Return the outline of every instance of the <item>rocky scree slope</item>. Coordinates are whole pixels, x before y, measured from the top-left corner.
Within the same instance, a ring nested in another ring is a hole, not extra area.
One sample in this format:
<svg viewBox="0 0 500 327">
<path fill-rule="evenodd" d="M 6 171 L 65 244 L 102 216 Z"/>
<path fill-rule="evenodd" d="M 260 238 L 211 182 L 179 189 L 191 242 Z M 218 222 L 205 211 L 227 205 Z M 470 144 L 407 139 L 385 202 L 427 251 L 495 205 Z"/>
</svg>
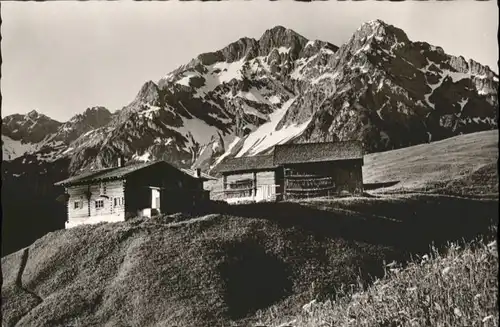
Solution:
<svg viewBox="0 0 500 327">
<path fill-rule="evenodd" d="M 271 150 L 274 145 L 289 142 L 313 142 L 358 139 L 363 141 L 367 152 L 374 152 L 437 140 L 459 134 L 497 128 L 498 106 L 498 76 L 487 67 L 474 61 L 445 54 L 442 49 L 423 42 L 411 42 L 402 30 L 376 19 L 362 25 L 341 48 L 323 41 L 311 41 L 291 30 L 280 26 L 267 30 L 259 40 L 243 38 L 218 51 L 202 54 L 155 82 L 151 81 L 144 84 L 133 101 L 115 114 L 108 123 L 81 134 L 56 156 L 70 159 L 69 172 L 113 165 L 118 154 L 123 154 L 130 160 L 142 161 L 164 159 L 180 167 L 196 166 L 208 171 L 226 157 L 260 154 Z"/>
</svg>

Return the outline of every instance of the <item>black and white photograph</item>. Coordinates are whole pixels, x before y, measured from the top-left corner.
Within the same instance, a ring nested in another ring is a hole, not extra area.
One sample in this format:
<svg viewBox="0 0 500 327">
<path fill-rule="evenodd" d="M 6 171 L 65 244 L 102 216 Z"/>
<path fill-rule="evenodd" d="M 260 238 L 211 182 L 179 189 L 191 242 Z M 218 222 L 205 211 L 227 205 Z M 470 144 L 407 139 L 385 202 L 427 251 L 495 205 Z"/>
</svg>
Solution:
<svg viewBox="0 0 500 327">
<path fill-rule="evenodd" d="M 499 262 L 497 240 L 499 208 L 498 171 L 499 5 L 497 1 L 262 1 L 1 1 L 1 139 L 2 143 L 1 302 L 1 327 L 499 327 L 498 286 Z"/>
</svg>

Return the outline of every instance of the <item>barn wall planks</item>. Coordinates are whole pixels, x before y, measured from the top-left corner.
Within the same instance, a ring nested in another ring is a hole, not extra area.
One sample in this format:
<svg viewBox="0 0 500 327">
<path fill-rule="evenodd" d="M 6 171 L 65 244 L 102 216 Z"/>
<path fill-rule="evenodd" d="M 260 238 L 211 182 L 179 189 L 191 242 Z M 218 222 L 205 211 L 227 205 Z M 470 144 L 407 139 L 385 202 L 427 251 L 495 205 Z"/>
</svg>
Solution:
<svg viewBox="0 0 500 327">
<path fill-rule="evenodd" d="M 250 173 L 246 173 L 236 174 L 227 175 L 226 180 L 227 187 L 229 187 L 229 184 L 240 181 L 249 179 L 253 179 L 253 174 L 251 171 Z"/>
<path fill-rule="evenodd" d="M 274 170 L 270 170 L 268 171 L 261 171 L 226 174 L 223 177 L 223 181 L 224 199 L 230 199 L 244 198 L 247 199 L 270 200 L 276 200 L 276 174 Z"/>
<path fill-rule="evenodd" d="M 272 201 L 276 200 L 276 175 L 275 171 L 266 171 L 262 172 L 256 172 L 257 189 L 257 193 L 262 193 L 257 196 L 265 201 Z"/>
<path fill-rule="evenodd" d="M 285 175 L 284 179 L 286 198 L 302 198 L 320 196 L 335 196 L 344 193 L 355 194 L 359 194 L 363 192 L 362 169 L 362 160 L 344 160 L 346 161 L 326 162 L 310 163 L 287 165 L 284 166 Z"/>
<path fill-rule="evenodd" d="M 256 174 L 257 180 L 257 187 L 265 185 L 274 185 L 276 184 L 275 173 L 274 171 L 267 171 L 263 172 L 257 172 Z"/>
</svg>

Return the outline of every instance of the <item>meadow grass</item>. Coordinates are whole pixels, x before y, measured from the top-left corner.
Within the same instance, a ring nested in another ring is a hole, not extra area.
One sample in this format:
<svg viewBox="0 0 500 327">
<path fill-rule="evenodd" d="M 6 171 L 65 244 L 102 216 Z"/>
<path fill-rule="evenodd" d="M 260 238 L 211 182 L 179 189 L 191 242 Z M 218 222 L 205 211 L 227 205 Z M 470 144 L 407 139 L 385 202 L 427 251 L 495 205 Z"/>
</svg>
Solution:
<svg viewBox="0 0 500 327">
<path fill-rule="evenodd" d="M 496 239 L 488 241 L 484 239 L 467 243 L 461 247 L 455 243 L 449 244 L 445 252 L 440 252 L 432 247 L 430 253 L 413 259 L 403 270 L 393 263 L 386 266 L 386 275 L 367 287 L 361 283 L 342 287 L 334 298 L 321 302 L 314 301 L 304 306 L 302 312 L 295 317 L 286 317 L 271 308 L 259 317 L 265 326 L 300 326 L 304 327 L 337 326 L 367 326 L 374 327 L 413 326 L 498 326 L 499 315 L 498 304 L 498 252 Z"/>
</svg>

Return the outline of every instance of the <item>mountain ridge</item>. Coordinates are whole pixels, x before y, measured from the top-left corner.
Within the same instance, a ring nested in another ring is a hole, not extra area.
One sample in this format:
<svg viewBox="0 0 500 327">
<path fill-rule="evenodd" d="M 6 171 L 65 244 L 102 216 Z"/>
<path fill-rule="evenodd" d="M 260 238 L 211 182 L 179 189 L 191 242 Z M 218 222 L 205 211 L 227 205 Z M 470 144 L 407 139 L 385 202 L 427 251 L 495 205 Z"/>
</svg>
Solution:
<svg viewBox="0 0 500 327">
<path fill-rule="evenodd" d="M 219 50 L 203 53 L 156 81 L 147 80 L 130 103 L 110 116 L 110 120 L 92 129 L 86 128 L 61 144 L 54 158 L 71 157 L 70 173 L 111 165 L 116 156 L 123 153 L 131 160 L 164 159 L 180 167 L 198 167 L 208 171 L 223 157 L 259 154 L 277 144 L 288 142 L 310 142 L 358 139 L 363 141 L 368 152 L 381 151 L 430 141 L 464 133 L 497 128 L 498 106 L 498 76 L 489 67 L 461 57 L 447 55 L 442 48 L 423 42 L 411 42 L 404 31 L 380 20 L 363 23 L 340 48 L 328 42 L 308 39 L 296 32 L 279 25 L 266 30 L 259 39 L 244 37 Z"/>
</svg>

